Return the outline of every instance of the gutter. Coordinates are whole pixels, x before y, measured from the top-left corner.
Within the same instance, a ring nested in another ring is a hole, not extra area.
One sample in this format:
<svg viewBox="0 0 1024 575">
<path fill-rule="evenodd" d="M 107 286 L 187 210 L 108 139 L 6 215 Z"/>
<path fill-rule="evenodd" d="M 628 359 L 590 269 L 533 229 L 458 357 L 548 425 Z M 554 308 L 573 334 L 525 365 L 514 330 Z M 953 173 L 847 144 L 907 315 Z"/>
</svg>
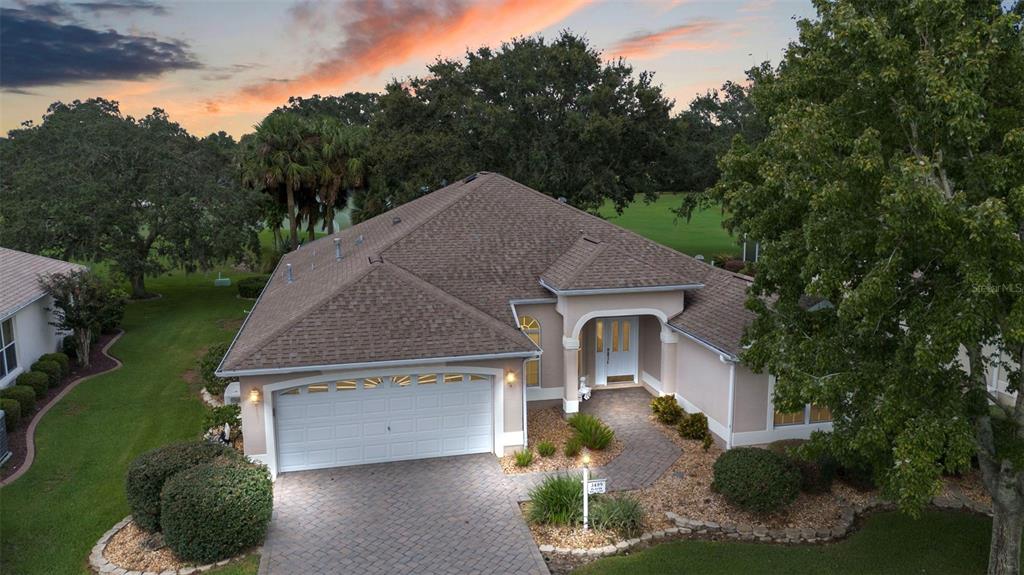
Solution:
<svg viewBox="0 0 1024 575">
<path fill-rule="evenodd" d="M 273 280 L 282 264 L 289 252 L 282 255 L 270 276 L 267 283 L 264 287 L 248 312 L 246 312 L 246 316 L 243 322 L 217 367 L 214 376 L 223 378 L 227 377 L 229 372 L 223 372 L 224 362 L 230 355 L 239 337 L 245 328 L 252 315 L 252 312 L 261 300 L 269 285 Z"/>
<path fill-rule="evenodd" d="M 612 294 L 643 293 L 663 292 L 687 290 L 697 289 L 705 287 L 704 284 L 683 284 L 663 286 L 653 286 L 626 288 L 605 288 L 583 289 L 575 289 L 561 290 L 551 286 L 542 279 L 539 282 L 541 286 L 555 294 L 561 296 L 591 295 Z"/>
<path fill-rule="evenodd" d="M 673 325 L 669 323 L 665 323 L 669 328 L 683 335 L 693 341 L 715 353 L 719 354 L 720 358 L 723 362 L 738 362 L 739 358 L 734 354 L 724 350 L 697 336 Z"/>
</svg>

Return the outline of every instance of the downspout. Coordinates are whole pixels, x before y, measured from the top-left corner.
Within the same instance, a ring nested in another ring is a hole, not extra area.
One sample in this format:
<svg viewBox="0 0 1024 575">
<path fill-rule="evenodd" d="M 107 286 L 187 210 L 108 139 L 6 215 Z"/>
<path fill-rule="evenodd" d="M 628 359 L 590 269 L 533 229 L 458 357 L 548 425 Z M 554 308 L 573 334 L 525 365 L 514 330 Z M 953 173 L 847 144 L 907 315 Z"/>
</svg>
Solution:
<svg viewBox="0 0 1024 575">
<path fill-rule="evenodd" d="M 527 430 L 527 398 L 525 376 L 525 360 L 522 366 L 523 377 L 520 378 L 520 385 L 522 392 L 522 415 L 523 437 L 523 449 L 526 450 L 528 445 Z"/>
<path fill-rule="evenodd" d="M 726 449 L 731 449 L 733 445 L 733 428 L 734 412 L 735 390 L 735 362 L 728 359 L 723 355 L 719 356 L 720 361 L 729 365 L 730 372 L 729 373 L 727 423 Z"/>
</svg>

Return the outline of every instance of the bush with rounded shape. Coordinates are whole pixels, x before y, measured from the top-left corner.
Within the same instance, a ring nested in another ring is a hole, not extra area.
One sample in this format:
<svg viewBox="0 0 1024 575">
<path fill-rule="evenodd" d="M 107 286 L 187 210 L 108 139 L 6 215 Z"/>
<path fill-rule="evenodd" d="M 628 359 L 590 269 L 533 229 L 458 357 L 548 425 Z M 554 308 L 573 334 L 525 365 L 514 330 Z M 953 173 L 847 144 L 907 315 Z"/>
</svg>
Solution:
<svg viewBox="0 0 1024 575">
<path fill-rule="evenodd" d="M 225 423 L 229 424 L 232 428 L 240 427 L 241 422 L 240 417 L 240 405 L 236 404 L 228 404 L 208 409 L 205 418 L 205 428 L 208 429 L 214 427 L 222 427 Z"/>
<path fill-rule="evenodd" d="M 70 357 L 64 353 L 58 352 L 50 353 L 40 356 L 39 361 L 53 361 L 57 363 L 61 366 L 62 376 L 67 377 L 70 373 Z"/>
<path fill-rule="evenodd" d="M 583 498 L 582 475 L 560 475 L 548 476 L 529 492 L 530 503 L 527 514 L 528 520 L 534 523 L 560 525 L 574 525 L 582 522 L 582 508 Z"/>
<path fill-rule="evenodd" d="M 21 406 L 19 402 L 13 399 L 2 398 L 0 401 L 0 410 L 4 411 L 5 417 L 5 427 L 8 432 L 13 431 L 18 425 L 21 419 Z"/>
<path fill-rule="evenodd" d="M 642 530 L 645 516 L 645 512 L 639 500 L 629 495 L 621 495 L 617 496 L 601 497 L 596 499 L 590 509 L 590 521 L 594 528 L 612 530 L 627 538 L 639 535 Z"/>
<path fill-rule="evenodd" d="M 161 491 L 166 481 L 174 475 L 192 467 L 212 461 L 218 458 L 239 458 L 237 452 L 227 446 L 203 442 L 188 442 L 168 445 L 141 454 L 130 464 L 126 477 L 126 494 L 133 518 L 138 526 L 148 531 L 158 531 L 161 527 Z"/>
<path fill-rule="evenodd" d="M 667 425 L 675 425 L 683 417 L 684 413 L 683 409 L 679 405 L 675 397 L 671 395 L 660 396 L 653 399 L 650 404 L 653 413 L 658 421 Z"/>
<path fill-rule="evenodd" d="M 0 391 L 0 398 L 11 399 L 15 400 L 20 404 L 21 410 L 21 415 L 26 416 L 34 411 L 35 407 L 36 392 L 31 386 L 15 385 Z"/>
<path fill-rule="evenodd" d="M 40 360 L 33 363 L 30 370 L 45 373 L 49 379 L 49 387 L 55 387 L 59 385 L 63 376 L 63 370 L 60 364 L 55 361 L 47 360 Z"/>
<path fill-rule="evenodd" d="M 165 541 L 178 557 L 186 561 L 198 563 L 209 563 L 231 558 L 248 549 L 263 543 L 271 516 L 273 503 L 273 485 L 267 467 L 237 461 L 218 460 L 192 467 L 173 476 L 164 485 L 161 496 L 161 521 Z"/>
<path fill-rule="evenodd" d="M 800 475 L 788 459 L 765 449 L 745 447 L 732 449 L 719 456 L 713 467 L 713 479 L 712 488 L 723 495 L 728 502 L 742 509 L 761 514 L 767 514 L 779 511 L 794 501 L 799 494 L 800 486 Z"/>
<path fill-rule="evenodd" d="M 537 451 L 540 456 L 545 457 L 553 456 L 556 450 L 556 446 L 550 441 L 545 441 L 538 442 L 537 447 Z"/>
<path fill-rule="evenodd" d="M 569 418 L 568 424 L 576 430 L 576 437 L 578 437 L 582 445 L 594 450 L 603 450 L 610 444 L 614 437 L 614 431 L 607 426 L 598 418 L 590 414 L 582 413 L 577 413 Z"/>
<path fill-rule="evenodd" d="M 570 457 L 576 457 L 580 452 L 582 448 L 582 444 L 580 440 L 577 436 L 573 436 L 568 439 L 565 444 L 563 452 L 565 456 Z"/>
<path fill-rule="evenodd" d="M 516 466 L 523 468 L 528 467 L 532 463 L 533 459 L 533 452 L 527 449 L 514 452 L 514 457 Z"/>
<path fill-rule="evenodd" d="M 23 373 L 16 378 L 16 385 L 31 387 L 34 391 L 36 399 L 41 399 L 46 396 L 50 385 L 48 373 L 33 370 Z"/>
<path fill-rule="evenodd" d="M 702 413 L 697 413 L 689 414 L 683 417 L 678 424 L 677 429 L 680 436 L 686 439 L 703 440 L 710 435 L 707 417 Z"/>
<path fill-rule="evenodd" d="M 258 297 L 270 279 L 269 276 L 255 276 L 239 280 L 237 286 L 239 296 L 243 298 L 254 299 Z"/>
</svg>

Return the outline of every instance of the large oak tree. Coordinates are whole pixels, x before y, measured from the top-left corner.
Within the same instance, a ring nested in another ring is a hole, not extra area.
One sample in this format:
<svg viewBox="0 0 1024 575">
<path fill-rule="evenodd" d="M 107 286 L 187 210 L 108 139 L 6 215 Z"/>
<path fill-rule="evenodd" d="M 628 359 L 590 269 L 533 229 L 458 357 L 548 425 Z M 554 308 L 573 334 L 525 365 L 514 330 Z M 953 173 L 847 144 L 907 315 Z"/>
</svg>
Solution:
<svg viewBox="0 0 1024 575">
<path fill-rule="evenodd" d="M 737 143 L 721 162 L 723 177 L 714 192 L 729 212 L 727 227 L 763 240 L 752 305 L 760 313 L 751 331 L 746 360 L 777 375 L 776 404 L 784 410 L 812 402 L 831 406 L 836 428 L 827 440 L 843 459 L 869 462 L 885 492 L 907 510 L 917 510 L 938 492 L 942 473 L 966 469 L 975 455 L 995 510 L 988 572 L 996 574 L 1018 573 L 1024 509 L 1024 393 L 1020 393 L 1024 360 L 1024 50 L 1020 4 L 1010 9 L 998 1 L 934 0 L 903 2 L 815 0 L 819 18 L 799 22 L 799 41 L 790 46 L 774 76 L 758 83 L 749 97 L 770 121 L 770 132 L 760 145 Z M 1012 399 L 1001 398 L 990 388 L 995 369 L 1007 375 Z M 800 304 L 811 294 L 832 304 L 812 313 Z"/>
</svg>

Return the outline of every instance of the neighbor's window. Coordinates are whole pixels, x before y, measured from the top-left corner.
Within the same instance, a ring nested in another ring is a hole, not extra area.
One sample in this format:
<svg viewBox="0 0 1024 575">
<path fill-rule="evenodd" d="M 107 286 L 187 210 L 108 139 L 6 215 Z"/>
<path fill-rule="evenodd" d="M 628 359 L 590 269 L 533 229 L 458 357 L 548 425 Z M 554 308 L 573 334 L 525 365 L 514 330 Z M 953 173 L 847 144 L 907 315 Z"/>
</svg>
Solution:
<svg viewBox="0 0 1024 575">
<path fill-rule="evenodd" d="M 531 316 L 522 316 L 520 319 L 520 328 L 539 348 L 541 344 L 541 326 L 538 320 Z M 536 387 L 540 386 L 540 358 L 535 358 L 524 361 L 524 378 L 525 382 L 528 387 Z"/>
<path fill-rule="evenodd" d="M 17 361 L 14 337 L 13 324 L 13 317 L 3 321 L 0 325 L 0 378 L 4 377 L 11 372 L 17 367 Z"/>
</svg>

